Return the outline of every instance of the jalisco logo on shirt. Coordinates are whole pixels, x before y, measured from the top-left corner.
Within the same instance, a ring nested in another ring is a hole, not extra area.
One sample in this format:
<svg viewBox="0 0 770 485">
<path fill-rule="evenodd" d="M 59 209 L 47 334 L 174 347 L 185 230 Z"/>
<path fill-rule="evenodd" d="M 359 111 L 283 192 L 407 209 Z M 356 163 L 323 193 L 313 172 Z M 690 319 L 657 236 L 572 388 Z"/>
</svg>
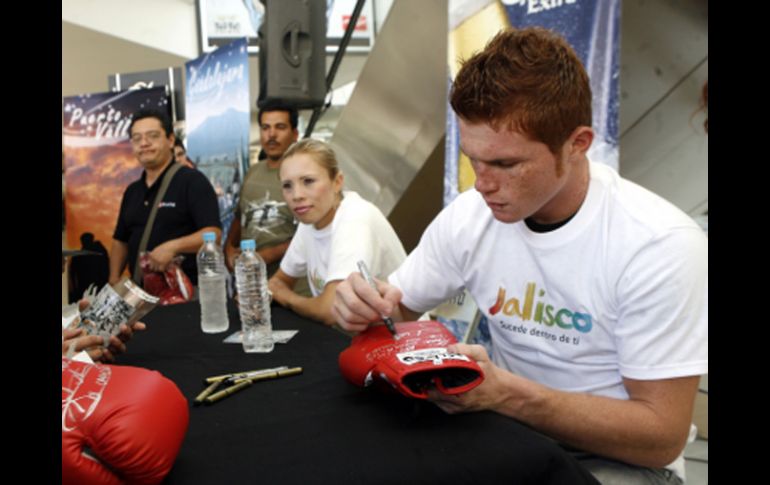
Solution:
<svg viewBox="0 0 770 485">
<path fill-rule="evenodd" d="M 313 286 L 319 294 L 322 293 L 325 286 L 325 280 L 319 275 L 315 269 L 310 273 L 310 281 Z"/>
<path fill-rule="evenodd" d="M 168 207 L 170 208 L 174 208 L 176 207 L 176 203 L 174 202 L 161 202 L 158 204 L 158 208 Z"/>
<path fill-rule="evenodd" d="M 556 325 L 563 329 L 574 329 L 582 333 L 589 333 L 592 328 L 592 318 L 590 314 L 577 312 L 564 308 L 555 311 L 555 306 L 540 300 L 535 307 L 535 294 L 536 286 L 534 282 L 529 282 L 526 287 L 525 299 L 522 306 L 519 299 L 515 298 L 506 299 L 506 288 L 499 287 L 496 303 L 488 309 L 491 316 L 501 312 L 508 316 L 518 316 L 523 322 L 532 319 L 536 322 L 550 326 Z M 541 298 L 545 295 L 545 290 L 540 289 L 537 296 Z M 533 306 L 534 308 L 534 319 L 533 316 Z"/>
</svg>

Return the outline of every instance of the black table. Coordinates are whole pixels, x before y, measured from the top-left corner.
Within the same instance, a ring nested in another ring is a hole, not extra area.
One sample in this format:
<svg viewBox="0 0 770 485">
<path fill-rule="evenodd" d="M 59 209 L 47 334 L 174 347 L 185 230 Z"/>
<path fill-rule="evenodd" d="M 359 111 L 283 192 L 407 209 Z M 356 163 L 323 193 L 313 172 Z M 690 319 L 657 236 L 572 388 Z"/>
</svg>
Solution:
<svg viewBox="0 0 770 485">
<path fill-rule="evenodd" d="M 245 354 L 240 344 L 222 344 L 224 337 L 240 328 L 236 307 L 229 302 L 230 330 L 213 336 L 200 331 L 200 307 L 197 302 L 157 308 L 144 318 L 148 328 L 130 341 L 128 353 L 120 356 L 118 363 L 156 370 L 175 382 L 190 403 L 204 387 L 203 377 L 282 365 L 304 367 L 302 375 L 259 382 L 210 406 L 190 407 L 190 426 L 176 462 L 165 483 L 192 484 L 306 484 L 311 483 L 412 484 L 435 483 L 454 484 L 597 483 L 583 468 L 556 443 L 513 420 L 490 412 L 448 415 L 430 403 L 354 386 L 343 379 L 336 364 L 339 353 L 349 344 L 349 338 L 342 333 L 310 321 L 278 306 L 272 308 L 274 329 L 296 329 L 300 332 L 287 344 L 276 344 L 274 351 L 267 354 Z"/>
</svg>

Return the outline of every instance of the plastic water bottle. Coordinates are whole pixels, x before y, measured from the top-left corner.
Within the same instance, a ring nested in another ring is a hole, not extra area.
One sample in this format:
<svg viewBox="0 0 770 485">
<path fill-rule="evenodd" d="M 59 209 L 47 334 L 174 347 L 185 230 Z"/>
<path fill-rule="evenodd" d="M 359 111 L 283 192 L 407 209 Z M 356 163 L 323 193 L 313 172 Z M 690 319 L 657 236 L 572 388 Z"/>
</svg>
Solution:
<svg viewBox="0 0 770 485">
<path fill-rule="evenodd" d="M 242 251 L 235 262 L 236 285 L 239 297 L 239 308 L 242 327 L 242 339 L 244 351 L 248 353 L 255 352 L 271 352 L 274 347 L 272 333 L 270 299 L 267 282 L 267 269 L 264 261 L 255 250 L 255 243 L 253 239 L 240 241 Z"/>
<path fill-rule="evenodd" d="M 201 309 L 201 326 L 204 333 L 217 333 L 227 331 L 229 324 L 226 302 L 226 272 L 223 252 L 216 243 L 216 233 L 207 231 L 203 236 L 203 244 L 197 255 L 197 262 L 199 293 Z"/>
</svg>

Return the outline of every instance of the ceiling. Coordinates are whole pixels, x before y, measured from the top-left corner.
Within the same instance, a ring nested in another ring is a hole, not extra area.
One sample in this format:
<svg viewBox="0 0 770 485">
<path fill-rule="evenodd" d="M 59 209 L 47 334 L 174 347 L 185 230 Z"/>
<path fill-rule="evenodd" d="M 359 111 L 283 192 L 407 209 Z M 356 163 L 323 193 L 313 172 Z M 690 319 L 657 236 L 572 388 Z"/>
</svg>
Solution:
<svg viewBox="0 0 770 485">
<path fill-rule="evenodd" d="M 108 92 L 108 76 L 118 73 L 126 73 L 165 69 L 169 67 L 182 67 L 190 59 L 64 21 L 62 21 L 62 97 L 88 93 Z M 366 55 L 350 53 L 346 55 L 341 62 L 333 83 L 335 89 L 343 86 L 356 80 L 366 60 Z M 331 107 L 316 124 L 315 131 L 323 137 L 330 136 L 341 111 L 341 107 Z M 257 100 L 259 73 L 257 57 L 251 56 L 249 65 L 250 95 L 252 100 Z M 300 130 L 304 129 L 311 115 L 311 111 L 301 111 Z M 255 125 L 251 137 L 253 146 L 257 144 L 259 139 L 257 130 Z M 252 109 L 253 124 L 256 124 L 256 110 Z M 331 64 L 333 57 L 327 56 L 327 69 Z"/>
<path fill-rule="evenodd" d="M 700 127 L 705 112 L 698 112 L 700 90 L 708 75 L 708 3 L 704 0 L 623 0 L 622 5 L 620 148 L 620 169 L 622 174 L 670 200 L 689 213 L 701 213 L 708 209 L 708 143 Z M 62 39 L 62 96 L 107 91 L 109 74 L 136 72 L 182 66 L 195 55 L 187 57 L 133 41 L 155 35 L 155 45 L 168 47 L 168 33 L 186 36 L 187 44 L 192 45 L 197 38 L 190 21 L 194 16 L 194 0 L 134 0 L 127 12 L 123 0 L 99 0 L 98 9 L 92 0 L 65 0 L 63 4 Z M 336 89 L 357 79 L 367 59 L 365 55 L 350 53 L 343 59 L 333 85 Z M 331 134 L 342 111 L 342 107 L 332 107 L 316 125 L 316 134 Z M 176 9 L 176 25 L 172 26 L 160 15 L 146 16 L 148 5 L 158 8 Z M 258 72 L 256 58 L 252 56 L 250 66 L 251 99 L 257 99 Z M 301 112 L 301 129 L 307 122 L 311 112 Z M 258 132 L 254 118 L 252 140 L 258 141 Z"/>
<path fill-rule="evenodd" d="M 132 42 L 67 22 L 62 20 L 62 97 L 67 96 L 108 91 L 108 78 L 109 74 L 135 72 L 167 68 L 173 66 L 182 66 L 188 59 L 143 45 Z"/>
</svg>

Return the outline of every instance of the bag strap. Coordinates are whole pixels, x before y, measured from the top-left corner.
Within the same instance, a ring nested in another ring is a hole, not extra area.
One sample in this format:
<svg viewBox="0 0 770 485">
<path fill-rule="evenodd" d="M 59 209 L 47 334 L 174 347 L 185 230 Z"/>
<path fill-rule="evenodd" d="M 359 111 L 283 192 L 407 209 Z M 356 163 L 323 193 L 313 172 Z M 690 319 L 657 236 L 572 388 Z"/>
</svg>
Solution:
<svg viewBox="0 0 770 485">
<path fill-rule="evenodd" d="M 153 205 L 144 230 L 137 253 L 133 275 L 133 279 L 135 283 L 141 286 L 143 276 L 140 265 L 140 255 L 146 249 L 160 202 L 161 202 L 174 175 L 183 165 L 172 161 L 172 165 L 167 171 L 162 179 L 161 184 L 154 200 Z"/>
</svg>

